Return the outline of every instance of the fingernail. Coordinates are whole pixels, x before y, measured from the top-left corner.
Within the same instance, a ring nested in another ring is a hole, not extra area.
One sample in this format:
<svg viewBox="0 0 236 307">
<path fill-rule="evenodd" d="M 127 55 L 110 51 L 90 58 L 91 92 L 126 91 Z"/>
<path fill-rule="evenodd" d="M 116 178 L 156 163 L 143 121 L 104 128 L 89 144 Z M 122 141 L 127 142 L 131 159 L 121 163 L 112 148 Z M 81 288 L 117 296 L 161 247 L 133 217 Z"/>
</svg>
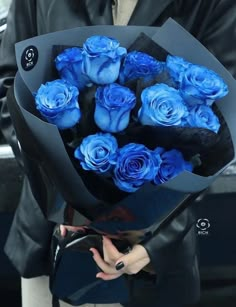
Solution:
<svg viewBox="0 0 236 307">
<path fill-rule="evenodd" d="M 124 263 L 123 262 L 119 262 L 115 267 L 116 267 L 116 270 L 120 270 L 124 267 Z"/>
</svg>

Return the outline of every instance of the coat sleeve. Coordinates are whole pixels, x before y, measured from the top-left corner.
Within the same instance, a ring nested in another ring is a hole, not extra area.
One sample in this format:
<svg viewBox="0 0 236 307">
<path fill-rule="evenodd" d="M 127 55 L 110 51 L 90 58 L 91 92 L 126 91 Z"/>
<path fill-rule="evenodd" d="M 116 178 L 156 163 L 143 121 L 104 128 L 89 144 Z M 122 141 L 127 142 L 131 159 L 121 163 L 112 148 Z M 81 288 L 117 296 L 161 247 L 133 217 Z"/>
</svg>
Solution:
<svg viewBox="0 0 236 307">
<path fill-rule="evenodd" d="M 201 35 L 197 37 L 218 59 L 231 73 L 236 78 L 236 54 L 234 46 L 236 46 L 236 2 L 231 0 L 217 0 L 213 6 L 211 4 L 211 13 L 204 22 L 205 23 L 205 27 L 204 31 L 201 31 Z M 156 235 L 146 242 L 142 244 L 148 252 L 152 266 L 157 274 L 157 275 L 167 270 L 175 261 L 175 252 L 179 243 L 184 239 L 194 223 L 189 210 L 186 210 L 182 213 Z M 191 242 L 188 242 L 188 247 L 194 248 L 194 246 L 191 247 Z M 200 17 L 204 20 L 204 16 L 197 16 Z"/>
<path fill-rule="evenodd" d="M 8 144 L 10 144 L 19 163 L 22 164 L 18 142 L 16 136 L 8 110 L 7 103 L 6 94 L 8 90 L 13 84 L 15 74 L 17 69 L 16 64 L 14 45 L 19 41 L 23 40 L 36 35 L 37 31 L 36 26 L 36 17 L 35 0 L 23 0 L 21 1 L 13 0 L 9 11 L 7 23 L 7 28 L 3 36 L 1 44 L 0 53 L 0 128 Z"/>
<path fill-rule="evenodd" d="M 204 30 L 199 38 L 203 45 L 207 47 L 217 58 L 230 72 L 236 78 L 236 54 L 235 50 L 236 42 L 236 2 L 232 0 L 217 0 L 213 9 L 209 17 Z"/>
<path fill-rule="evenodd" d="M 191 211 L 187 208 L 159 231 L 156 235 L 145 241 L 141 243 L 146 250 L 149 256 L 151 261 L 147 268 L 147 269 L 155 272 L 158 279 L 164 274 L 170 271 L 178 270 L 177 266 L 182 265 L 185 261 L 184 265 L 191 266 L 194 257 L 186 257 L 183 255 L 195 254 L 195 242 L 192 242 L 192 240 L 188 240 L 185 244 L 185 249 L 188 249 L 188 251 L 185 250 L 182 255 L 184 259 L 176 261 L 176 254 L 179 249 L 180 242 L 185 238 L 191 229 L 193 230 L 194 219 Z"/>
<path fill-rule="evenodd" d="M 6 30 L 3 35 L 0 51 L 0 64 L 1 62 L 0 71 L 0 79 L 4 78 L 4 76 L 14 76 L 16 69 L 16 65 L 14 45 L 18 42 L 36 35 L 37 34 L 36 21 L 36 17 L 35 0 L 23 0 L 21 1 L 13 0 L 8 14 L 7 21 L 7 26 Z"/>
</svg>

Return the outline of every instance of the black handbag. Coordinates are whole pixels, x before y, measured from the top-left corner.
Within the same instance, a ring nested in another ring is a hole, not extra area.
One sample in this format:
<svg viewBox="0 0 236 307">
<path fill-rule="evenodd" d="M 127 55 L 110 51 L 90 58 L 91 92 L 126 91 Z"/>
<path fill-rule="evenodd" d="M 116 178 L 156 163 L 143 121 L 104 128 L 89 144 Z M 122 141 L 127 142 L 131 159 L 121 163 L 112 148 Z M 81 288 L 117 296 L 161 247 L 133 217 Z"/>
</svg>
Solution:
<svg viewBox="0 0 236 307">
<path fill-rule="evenodd" d="M 60 300 L 75 306 L 87 303 L 98 304 L 124 303 L 128 301 L 129 297 L 128 282 L 125 276 L 123 275 L 116 279 L 110 281 L 106 281 L 96 278 L 96 275 L 100 270 L 93 259 L 92 254 L 89 250 L 91 247 L 95 247 L 100 253 L 102 256 L 102 236 L 89 229 L 85 232 L 73 232 L 67 231 L 66 237 L 61 237 L 59 227 L 56 227 L 53 236 L 51 248 L 51 259 L 50 290 L 53 296 L 53 307 L 60 306 L 59 301 Z M 116 240 L 114 243 L 119 250 L 123 250 L 127 248 L 127 243 L 124 241 L 120 241 Z"/>
</svg>

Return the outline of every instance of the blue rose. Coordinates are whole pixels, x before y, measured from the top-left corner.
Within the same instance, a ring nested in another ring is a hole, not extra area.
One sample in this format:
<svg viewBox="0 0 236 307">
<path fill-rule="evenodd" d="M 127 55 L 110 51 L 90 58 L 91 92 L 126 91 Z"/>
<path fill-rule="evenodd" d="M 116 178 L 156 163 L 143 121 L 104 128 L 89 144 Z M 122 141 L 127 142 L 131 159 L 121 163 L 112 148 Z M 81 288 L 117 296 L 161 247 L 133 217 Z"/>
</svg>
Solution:
<svg viewBox="0 0 236 307">
<path fill-rule="evenodd" d="M 75 149 L 74 155 L 76 159 L 80 160 L 81 167 L 85 170 L 94 171 L 97 173 L 106 173 L 111 170 L 112 166 L 116 164 L 118 145 L 115 137 L 108 133 L 105 134 L 101 133 L 96 134 L 87 136 L 88 137 L 84 138 L 80 146 Z"/>
<path fill-rule="evenodd" d="M 77 123 L 79 122 L 81 115 L 80 106 L 79 108 L 78 100 L 79 92 L 77 88 L 73 86 L 69 83 L 64 80 L 56 80 L 42 84 L 36 93 L 35 97 L 36 107 L 44 118 L 50 123 L 54 124 L 60 129 L 65 129 L 73 127 Z"/>
<path fill-rule="evenodd" d="M 130 143 L 126 145 L 118 151 L 118 156 L 116 165 L 114 171 L 114 176 L 113 178 L 114 182 L 119 189 L 128 192 L 134 192 L 140 188 L 144 183 L 149 182 L 153 180 L 159 168 L 161 162 L 160 155 L 150 150 L 141 144 Z"/>
<path fill-rule="evenodd" d="M 198 127 L 205 128 L 211 130 L 216 133 L 218 132 L 220 127 L 220 123 L 218 118 L 214 113 L 210 106 L 203 105 L 197 105 L 189 109 L 189 114 L 187 118 L 186 117 L 187 126 L 194 127 Z"/>
<path fill-rule="evenodd" d="M 133 52 L 128 53 L 122 66 L 120 71 L 119 80 L 122 85 L 128 81 L 134 80 L 139 78 L 143 78 L 146 81 L 150 81 L 153 79 L 163 71 L 163 62 L 157 61 L 156 59 L 149 55 L 145 53 L 136 51 L 131 51 Z"/>
<path fill-rule="evenodd" d="M 221 77 L 211 70 L 210 70 L 205 67 L 197 65 L 190 65 L 188 69 L 186 70 L 184 75 L 182 81 L 180 89 L 181 90 L 181 94 L 185 101 L 190 105 L 201 104 L 205 104 L 211 106 L 215 100 L 219 99 L 227 95 L 228 91 L 228 88 L 224 81 Z"/>
<path fill-rule="evenodd" d="M 102 87 L 98 87 L 95 96 L 96 107 L 95 108 L 94 119 L 97 125 L 102 131 L 109 132 L 118 132 L 124 130 L 128 126 L 130 117 L 130 111 L 134 108 L 136 101 L 136 97 L 134 93 L 128 88 L 115 83 Z"/>
<path fill-rule="evenodd" d="M 113 38 L 102 36 L 97 36 L 90 37 L 86 40 L 83 46 L 84 70 L 85 72 L 93 82 L 100 85 L 113 83 L 117 80 L 119 73 L 121 63 L 121 59 L 126 55 L 127 51 L 125 48 L 119 46 L 119 42 Z"/>
<path fill-rule="evenodd" d="M 193 168 L 193 165 L 189 162 L 185 161 L 183 156 L 181 152 L 175 149 L 173 149 L 169 151 L 163 151 L 161 155 L 161 159 L 162 161 L 154 179 L 154 183 L 156 184 L 160 184 L 166 182 L 179 174 L 184 171 L 187 171 L 192 172 Z M 158 154 L 160 153 L 160 149 L 158 147 L 157 150 Z"/>
<path fill-rule="evenodd" d="M 79 88 L 79 90 L 83 89 L 85 86 L 90 84 L 90 80 L 89 79 L 83 72 L 83 65 L 82 48 L 74 47 L 66 49 L 63 52 L 56 57 L 55 62 L 56 68 L 61 78 L 66 80 L 73 85 Z"/>
<path fill-rule="evenodd" d="M 179 85 L 182 81 L 182 79 L 186 70 L 192 63 L 189 62 L 184 59 L 184 58 L 177 56 L 168 55 L 166 59 L 166 68 L 169 74 L 174 81 L 175 82 Z"/>
<path fill-rule="evenodd" d="M 184 119 L 188 114 L 187 108 L 182 98 L 179 93 L 179 91 L 165 84 L 157 84 L 143 90 L 141 97 L 142 105 L 138 113 L 139 120 L 143 125 L 160 126 L 181 126 Z"/>
</svg>

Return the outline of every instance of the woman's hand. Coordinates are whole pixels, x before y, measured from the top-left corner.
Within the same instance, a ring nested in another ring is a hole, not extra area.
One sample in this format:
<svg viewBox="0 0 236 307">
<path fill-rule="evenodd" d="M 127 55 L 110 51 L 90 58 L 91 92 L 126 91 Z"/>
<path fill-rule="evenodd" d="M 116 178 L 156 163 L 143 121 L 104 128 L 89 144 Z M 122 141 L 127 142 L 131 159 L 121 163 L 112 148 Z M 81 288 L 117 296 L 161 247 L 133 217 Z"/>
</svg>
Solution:
<svg viewBox="0 0 236 307">
<path fill-rule="evenodd" d="M 143 246 L 138 244 L 133 246 L 132 250 L 127 254 L 120 253 L 109 238 L 103 236 L 103 248 L 104 260 L 99 253 L 94 247 L 89 250 L 93 253 L 93 257 L 96 263 L 100 268 L 104 272 L 100 272 L 95 276 L 104 280 L 110 280 L 115 279 L 119 277 L 125 273 L 130 275 L 138 273 L 141 270 L 151 261 L 146 250 Z"/>
<path fill-rule="evenodd" d="M 138 244 L 133 246 L 132 250 L 125 254 L 118 251 L 112 242 L 108 237 L 103 236 L 103 254 L 104 258 L 102 258 L 97 249 L 91 248 L 90 250 L 93 254 L 93 259 L 103 272 L 99 272 L 96 276 L 104 280 L 111 280 L 120 277 L 123 273 L 131 275 L 137 273 L 141 270 L 151 261 L 146 250 L 143 246 Z M 60 225 L 61 236 L 65 236 L 67 231 L 71 231 L 86 230 L 82 227 L 74 226 Z"/>
<path fill-rule="evenodd" d="M 60 233 L 62 237 L 65 237 L 68 230 L 69 231 L 73 232 L 80 231 L 84 231 L 85 233 L 85 229 L 86 227 L 85 226 L 81 227 L 83 226 L 74 226 L 60 225 Z"/>
</svg>

